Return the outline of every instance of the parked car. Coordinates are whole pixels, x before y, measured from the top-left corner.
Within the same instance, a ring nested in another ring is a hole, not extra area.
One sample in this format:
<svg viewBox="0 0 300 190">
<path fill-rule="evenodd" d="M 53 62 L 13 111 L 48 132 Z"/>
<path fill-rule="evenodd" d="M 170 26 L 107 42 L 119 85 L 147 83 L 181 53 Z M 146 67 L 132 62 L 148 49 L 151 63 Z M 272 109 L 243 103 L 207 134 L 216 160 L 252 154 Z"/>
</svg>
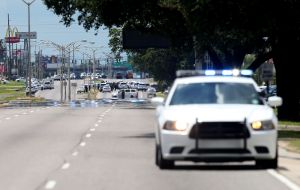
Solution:
<svg viewBox="0 0 300 190">
<path fill-rule="evenodd" d="M 147 96 L 148 98 L 152 97 L 156 97 L 156 89 L 153 87 L 149 87 L 146 92 L 147 92 Z"/>
<path fill-rule="evenodd" d="M 109 84 L 107 84 L 102 87 L 102 92 L 111 92 L 111 88 Z"/>
<path fill-rule="evenodd" d="M 113 97 L 117 96 L 117 98 L 122 99 L 138 98 L 138 91 L 135 89 L 120 89 L 122 90 L 118 90 L 116 95 L 116 93 L 113 94 Z"/>
<path fill-rule="evenodd" d="M 77 94 L 82 93 L 86 92 L 85 91 L 85 89 L 84 85 L 80 85 L 80 87 L 79 85 L 76 91 Z"/>
</svg>

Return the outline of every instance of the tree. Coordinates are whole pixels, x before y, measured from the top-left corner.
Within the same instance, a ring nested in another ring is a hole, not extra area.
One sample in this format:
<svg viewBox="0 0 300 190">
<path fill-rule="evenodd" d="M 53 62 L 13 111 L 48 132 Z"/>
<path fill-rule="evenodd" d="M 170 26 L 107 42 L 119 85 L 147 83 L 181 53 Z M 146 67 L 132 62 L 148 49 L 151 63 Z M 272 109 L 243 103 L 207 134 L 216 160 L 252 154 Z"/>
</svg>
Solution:
<svg viewBox="0 0 300 190">
<path fill-rule="evenodd" d="M 297 77 L 298 73 L 297 69 L 290 68 L 297 63 L 297 55 L 300 48 L 300 39 L 299 35 L 300 25 L 300 2 L 293 0 L 267 0 L 263 1 L 255 0 L 242 0 L 238 1 L 230 0 L 195 0 L 191 1 L 181 0 L 92 0 L 89 1 L 81 0 L 74 1 L 70 0 L 45 0 L 46 5 L 57 14 L 63 16 L 63 20 L 68 26 L 71 22 L 76 11 L 79 11 L 78 21 L 87 29 L 93 27 L 98 28 L 103 25 L 110 27 L 115 26 L 128 26 L 142 30 L 157 32 L 169 36 L 172 40 L 174 47 L 195 48 L 200 55 L 204 50 L 209 49 L 218 55 L 219 59 L 223 66 L 228 67 L 240 67 L 246 53 L 256 53 L 258 61 L 253 62 L 258 65 L 260 61 L 264 61 L 261 57 L 272 57 L 275 63 L 278 94 L 283 97 L 284 101 L 283 106 L 279 108 L 279 119 L 299 120 L 300 104 L 300 91 L 296 87 L 291 94 L 289 86 L 298 86 Z M 268 37 L 268 42 L 271 47 L 271 52 L 264 56 L 265 51 L 262 51 L 266 44 L 262 37 Z"/>
</svg>

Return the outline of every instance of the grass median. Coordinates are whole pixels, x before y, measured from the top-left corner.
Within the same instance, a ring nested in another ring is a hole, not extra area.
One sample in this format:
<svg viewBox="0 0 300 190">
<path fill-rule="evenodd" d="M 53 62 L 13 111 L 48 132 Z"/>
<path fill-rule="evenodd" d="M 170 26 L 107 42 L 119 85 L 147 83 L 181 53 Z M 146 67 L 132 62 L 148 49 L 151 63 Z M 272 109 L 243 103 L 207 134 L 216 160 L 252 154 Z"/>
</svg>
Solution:
<svg viewBox="0 0 300 190">
<path fill-rule="evenodd" d="M 4 84 L 0 84 L 0 104 L 7 103 L 11 101 L 18 100 L 25 100 L 33 102 L 41 102 L 45 100 L 43 98 L 35 97 L 30 97 L 26 96 L 25 89 L 25 83 L 21 82 L 9 81 L 9 83 Z"/>
<path fill-rule="evenodd" d="M 292 151 L 294 151 L 300 153 L 300 122 L 284 121 L 280 121 L 279 124 L 280 125 L 278 134 L 279 140 L 287 142 L 288 147 L 287 148 Z"/>
</svg>

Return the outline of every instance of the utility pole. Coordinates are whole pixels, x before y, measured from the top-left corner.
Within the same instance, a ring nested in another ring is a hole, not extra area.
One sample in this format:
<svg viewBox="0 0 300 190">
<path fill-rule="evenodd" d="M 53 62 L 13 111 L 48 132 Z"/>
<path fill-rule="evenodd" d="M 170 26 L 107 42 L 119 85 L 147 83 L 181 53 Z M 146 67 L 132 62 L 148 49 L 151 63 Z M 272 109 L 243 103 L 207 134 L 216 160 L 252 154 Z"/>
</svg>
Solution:
<svg viewBox="0 0 300 190">
<path fill-rule="evenodd" d="M 68 51 L 69 56 L 68 63 L 68 75 L 67 73 L 68 77 L 68 100 L 70 103 L 71 99 L 71 81 L 70 77 L 71 79 L 70 74 L 70 67 L 71 53 L 72 52 Z M 74 48 L 74 44 L 73 47 Z M 74 49 L 72 50 L 74 51 Z"/>
<path fill-rule="evenodd" d="M 8 39 L 9 49 L 9 57 L 7 66 L 6 70 L 7 68 L 7 75 L 9 79 L 11 76 L 11 40 L 10 42 L 11 38 L 11 31 L 10 24 L 9 13 L 8 16 L 8 35 L 9 41 Z"/>
<path fill-rule="evenodd" d="M 28 52 L 28 56 L 29 72 L 29 96 L 31 96 L 31 78 L 32 74 L 31 61 L 31 46 L 30 41 L 31 43 L 30 27 L 30 6 L 33 2 L 34 3 L 35 0 L 31 1 L 32 2 L 27 2 L 24 0 L 23 1 L 28 7 L 28 47 L 29 45 Z"/>
</svg>

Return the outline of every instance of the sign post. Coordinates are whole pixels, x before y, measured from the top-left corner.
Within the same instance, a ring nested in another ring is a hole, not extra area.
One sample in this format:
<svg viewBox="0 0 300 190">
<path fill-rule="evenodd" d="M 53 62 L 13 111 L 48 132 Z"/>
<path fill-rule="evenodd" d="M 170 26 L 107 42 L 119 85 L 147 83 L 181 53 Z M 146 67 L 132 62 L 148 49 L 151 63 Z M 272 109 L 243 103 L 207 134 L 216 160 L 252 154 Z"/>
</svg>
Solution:
<svg viewBox="0 0 300 190">
<path fill-rule="evenodd" d="M 267 62 L 263 64 L 262 67 L 262 80 L 266 82 L 266 88 L 268 94 L 269 92 L 269 83 L 273 78 L 274 75 L 273 70 L 273 65 L 274 64 L 270 63 Z"/>
</svg>

